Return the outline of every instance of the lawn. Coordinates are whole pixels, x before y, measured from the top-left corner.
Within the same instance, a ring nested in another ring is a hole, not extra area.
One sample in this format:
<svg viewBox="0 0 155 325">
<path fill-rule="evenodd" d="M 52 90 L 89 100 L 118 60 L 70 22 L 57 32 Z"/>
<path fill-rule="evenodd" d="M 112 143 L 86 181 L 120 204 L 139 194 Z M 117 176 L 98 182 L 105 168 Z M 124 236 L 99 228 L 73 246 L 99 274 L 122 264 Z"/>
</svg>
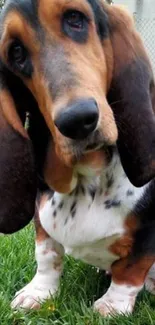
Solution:
<svg viewBox="0 0 155 325">
<path fill-rule="evenodd" d="M 15 292 L 30 281 L 35 271 L 36 266 L 34 258 L 34 237 L 32 224 L 18 233 L 12 236 L 0 237 L 0 285 L 0 325 L 47 325 L 51 324 L 58 325 L 106 325 L 129 325 L 133 324 L 138 325 L 155 325 L 155 297 L 143 291 L 140 295 L 133 315 L 128 317 L 122 316 L 109 319 L 104 319 L 91 309 L 92 302 L 101 295 L 106 289 L 109 282 L 103 272 L 99 272 L 94 268 L 90 266 L 66 257 L 63 277 L 61 283 L 59 292 L 56 298 L 45 303 L 39 311 L 22 312 L 24 311 L 13 312 L 10 307 L 10 302 Z"/>
</svg>

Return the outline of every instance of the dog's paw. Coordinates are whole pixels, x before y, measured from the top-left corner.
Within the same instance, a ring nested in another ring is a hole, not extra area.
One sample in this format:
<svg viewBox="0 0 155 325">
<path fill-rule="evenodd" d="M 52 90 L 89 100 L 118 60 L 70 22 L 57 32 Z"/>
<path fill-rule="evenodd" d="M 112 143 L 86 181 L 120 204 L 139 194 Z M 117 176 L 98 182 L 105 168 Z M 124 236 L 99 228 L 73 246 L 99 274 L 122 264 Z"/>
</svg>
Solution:
<svg viewBox="0 0 155 325">
<path fill-rule="evenodd" d="M 125 299 L 125 297 L 122 297 L 122 299 L 116 300 L 111 297 L 110 298 L 108 294 L 105 294 L 104 296 L 99 299 L 94 303 L 94 307 L 95 311 L 99 312 L 102 316 L 106 317 L 107 316 L 111 316 L 115 314 L 128 314 L 132 313 L 134 307 L 135 301 L 136 300 L 132 297 L 128 298 L 130 299 Z"/>
<path fill-rule="evenodd" d="M 116 314 L 131 314 L 134 308 L 135 302 L 137 295 L 143 287 L 143 285 L 139 286 L 135 286 L 128 284 L 117 284 L 113 282 L 112 282 L 108 290 L 105 295 L 103 295 L 100 299 L 96 301 L 94 305 L 94 309 L 99 312 L 102 316 L 106 316 Z"/>
<path fill-rule="evenodd" d="M 32 280 L 31 282 L 15 294 L 15 297 L 11 304 L 11 307 L 14 309 L 22 308 L 25 309 L 39 309 L 44 301 L 50 298 L 56 292 L 56 288 L 48 288 L 38 284 L 34 281 Z"/>
<path fill-rule="evenodd" d="M 109 305 L 109 303 L 104 301 L 103 297 L 99 299 L 94 303 L 94 310 L 100 313 L 100 315 L 101 315 L 105 317 L 111 315 L 114 311 L 113 312 L 112 307 L 113 306 Z"/>
</svg>

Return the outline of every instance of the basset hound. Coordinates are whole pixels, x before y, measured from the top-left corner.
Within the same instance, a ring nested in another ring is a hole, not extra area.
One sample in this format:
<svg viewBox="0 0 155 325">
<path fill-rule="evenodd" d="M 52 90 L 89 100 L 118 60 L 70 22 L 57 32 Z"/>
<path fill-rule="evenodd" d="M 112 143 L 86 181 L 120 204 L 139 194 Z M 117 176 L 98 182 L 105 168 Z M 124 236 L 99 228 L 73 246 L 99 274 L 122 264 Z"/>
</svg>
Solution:
<svg viewBox="0 0 155 325">
<path fill-rule="evenodd" d="M 107 4 L 102 0 L 7 0 L 0 17 L 0 145 L 1 149 L 0 160 L 0 232 L 10 233 L 24 227 L 35 214 L 37 272 L 32 281 L 17 293 L 12 303 L 12 308 L 39 308 L 41 302 L 57 292 L 63 267 L 63 257 L 65 253 L 73 256 L 97 267 L 111 272 L 112 281 L 108 290 L 94 305 L 94 309 L 104 316 L 114 313 L 132 313 L 137 295 L 145 284 L 147 289 L 155 294 L 155 273 L 154 269 L 155 255 L 155 183 L 153 179 L 155 175 L 155 87 L 151 65 L 142 41 L 135 28 L 133 20 L 127 11 L 119 6 Z M 24 128 L 26 115 L 29 115 L 28 129 Z"/>
</svg>

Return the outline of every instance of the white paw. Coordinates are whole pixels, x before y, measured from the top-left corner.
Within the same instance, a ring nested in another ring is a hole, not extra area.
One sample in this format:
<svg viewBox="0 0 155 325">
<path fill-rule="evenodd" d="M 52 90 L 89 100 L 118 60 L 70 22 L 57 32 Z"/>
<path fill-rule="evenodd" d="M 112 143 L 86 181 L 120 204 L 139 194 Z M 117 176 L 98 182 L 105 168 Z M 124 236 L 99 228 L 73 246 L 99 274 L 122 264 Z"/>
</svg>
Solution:
<svg viewBox="0 0 155 325">
<path fill-rule="evenodd" d="M 39 285 L 39 282 L 38 285 L 34 279 L 31 282 L 15 294 L 15 297 L 11 304 L 11 307 L 14 309 L 22 308 L 27 309 L 39 309 L 42 303 L 47 299 L 51 298 L 52 295 L 56 292 L 56 288 L 47 288 L 47 286 Z"/>
<path fill-rule="evenodd" d="M 108 290 L 105 295 L 103 295 L 100 299 L 95 302 L 94 307 L 102 316 L 104 316 L 116 314 L 128 314 L 132 313 L 135 303 L 136 298 L 138 293 L 142 288 L 142 286 L 138 286 L 138 287 L 130 285 L 125 284 L 121 285 L 117 284 L 112 281 L 110 286 Z"/>
<path fill-rule="evenodd" d="M 135 303 L 135 299 L 133 298 L 131 298 L 127 300 L 122 297 L 122 299 L 116 300 L 112 299 L 112 297 L 109 297 L 108 294 L 105 294 L 102 298 L 98 299 L 94 304 L 94 309 L 99 312 L 102 316 L 108 316 L 116 314 L 128 314 L 132 312 Z"/>
<path fill-rule="evenodd" d="M 94 307 L 95 311 L 99 312 L 102 316 L 107 316 L 111 314 L 113 314 L 114 310 L 113 312 L 112 306 L 109 305 L 112 305 L 108 303 L 110 302 L 106 301 L 105 300 L 103 297 L 99 299 L 94 303 Z"/>
</svg>

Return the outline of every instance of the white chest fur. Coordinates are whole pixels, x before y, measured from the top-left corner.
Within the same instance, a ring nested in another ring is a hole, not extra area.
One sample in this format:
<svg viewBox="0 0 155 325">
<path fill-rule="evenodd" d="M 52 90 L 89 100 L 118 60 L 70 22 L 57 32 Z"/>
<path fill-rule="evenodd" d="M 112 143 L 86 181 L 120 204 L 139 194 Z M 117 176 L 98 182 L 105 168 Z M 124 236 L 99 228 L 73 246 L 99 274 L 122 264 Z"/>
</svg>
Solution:
<svg viewBox="0 0 155 325">
<path fill-rule="evenodd" d="M 113 243 L 116 239 L 122 235 L 124 231 L 124 222 L 126 217 L 133 207 L 135 203 L 142 194 L 143 188 L 135 188 L 129 181 L 123 171 L 117 152 L 113 158 L 109 166 L 103 172 L 100 177 L 85 177 L 74 191 L 69 195 L 63 195 L 55 192 L 53 198 L 46 203 L 40 212 L 40 220 L 43 227 L 50 236 L 58 242 L 63 245 L 67 253 L 72 255 L 76 258 L 80 259 L 104 269 L 108 269 L 111 264 L 117 257 L 111 254 L 108 250 L 109 245 Z"/>
</svg>

